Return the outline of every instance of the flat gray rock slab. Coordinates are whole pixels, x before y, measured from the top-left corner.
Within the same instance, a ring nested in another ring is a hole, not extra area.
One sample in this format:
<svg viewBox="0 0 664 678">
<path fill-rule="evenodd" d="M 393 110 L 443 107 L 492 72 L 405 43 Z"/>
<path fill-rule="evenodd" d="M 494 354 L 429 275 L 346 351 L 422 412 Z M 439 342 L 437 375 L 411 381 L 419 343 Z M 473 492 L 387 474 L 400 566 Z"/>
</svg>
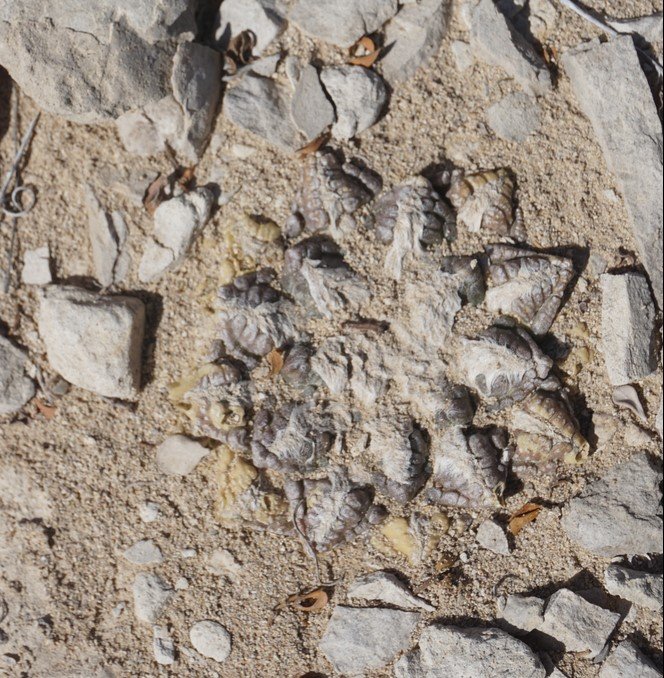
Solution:
<svg viewBox="0 0 664 678">
<path fill-rule="evenodd" d="M 395 84 L 413 76 L 417 70 L 437 54 L 447 31 L 448 17 L 451 4 L 449 0 L 423 0 L 418 3 L 405 4 L 396 16 L 388 24 L 385 30 L 385 54 L 380 62 L 383 75 L 390 84 Z"/>
<path fill-rule="evenodd" d="M 413 594 L 403 582 L 395 575 L 386 571 L 376 571 L 359 577 L 351 583 L 347 595 L 350 600 L 358 600 L 378 602 L 401 609 L 414 611 L 421 610 L 432 612 L 436 608 L 423 599 Z"/>
<path fill-rule="evenodd" d="M 613 38 L 607 42 L 593 41 L 581 45 L 563 55 L 562 64 L 571 82 L 576 99 L 581 109 L 591 122 L 609 168 L 613 173 L 623 196 L 640 256 L 647 271 L 660 309 L 663 302 L 662 256 L 663 208 L 662 128 L 650 88 L 640 65 L 632 37 L 627 35 Z"/>
<path fill-rule="evenodd" d="M 163 562 L 163 556 L 161 550 L 152 540 L 146 539 L 137 542 L 123 552 L 123 557 L 128 561 L 137 565 L 144 565 L 157 564 Z"/>
<path fill-rule="evenodd" d="M 21 273 L 21 283 L 28 285 L 33 285 L 42 286 L 52 283 L 52 277 L 50 261 L 50 251 L 48 245 L 32 250 L 27 250 L 24 252 L 23 265 Z"/>
<path fill-rule="evenodd" d="M 437 624 L 428 627 L 422 632 L 418 647 L 400 659 L 395 665 L 395 678 L 425 678 L 437 676 L 455 678 L 545 678 L 546 671 L 537 655 L 524 643 L 501 630 L 493 628 L 461 628 Z"/>
<path fill-rule="evenodd" d="M 147 623 L 154 624 L 162 614 L 174 595 L 174 591 L 162 578 L 155 574 L 151 573 L 140 573 L 135 578 L 132 589 L 135 615 L 138 620 Z"/>
<path fill-rule="evenodd" d="M 290 115 L 291 95 L 281 86 L 271 79 L 249 73 L 224 94 L 223 114 L 236 125 L 256 135 L 265 141 L 283 151 L 290 153 L 302 148 L 305 142 Z"/>
<path fill-rule="evenodd" d="M 228 630 L 221 624 L 213 620 L 204 620 L 195 623 L 190 630 L 190 640 L 193 646 L 199 654 L 220 663 L 224 662 L 230 654 L 232 649 L 232 637 Z"/>
<path fill-rule="evenodd" d="M 664 589 L 664 578 L 662 574 L 653 574 L 639 571 L 613 564 L 606 569 L 605 576 L 605 587 L 609 593 L 629 601 L 638 606 L 658 612 L 662 609 Z"/>
<path fill-rule="evenodd" d="M 420 618 L 419 613 L 374 607 L 366 608 L 356 608 L 344 606 L 336 606 L 319 646 L 321 651 L 339 673 L 350 676 L 359 676 L 370 670 L 381 668 L 391 663 L 399 653 L 410 647 L 410 638 Z"/>
<path fill-rule="evenodd" d="M 350 47 L 362 37 L 378 30 L 398 11 L 398 0 L 328 0 L 324 2 L 317 0 L 296 0 L 288 18 L 307 34 L 344 48 Z"/>
<path fill-rule="evenodd" d="M 603 664 L 599 673 L 599 678 L 661 678 L 661 673 L 655 666 L 639 649 L 632 641 L 625 640 L 616 647 Z"/>
<path fill-rule="evenodd" d="M 0 336 L 0 415 L 12 414 L 19 411 L 36 393 L 35 384 L 28 374 L 30 363 L 26 354 L 12 343 L 5 337 Z"/>
<path fill-rule="evenodd" d="M 661 465 L 653 461 L 644 453 L 637 453 L 628 461 L 615 466 L 600 479 L 589 484 L 578 497 L 571 500 L 563 512 L 562 525 L 568 536 L 576 543 L 593 553 L 607 557 L 630 554 L 662 553 L 661 482 L 662 478 Z"/>
<path fill-rule="evenodd" d="M 222 52 L 226 50 L 231 39 L 246 30 L 251 30 L 256 37 L 256 45 L 253 52 L 257 55 L 261 55 L 268 46 L 282 33 L 286 26 L 286 20 L 279 11 L 274 0 L 224 0 L 219 9 L 215 34 L 216 45 Z"/>
<path fill-rule="evenodd" d="M 498 610 L 500 618 L 507 622 L 512 628 L 524 633 L 528 633 L 540 627 L 544 621 L 545 600 L 532 596 L 509 595 L 504 599 L 499 602 Z"/>
<path fill-rule="evenodd" d="M 517 32 L 507 17 L 501 13 L 493 0 L 480 0 L 471 16 L 471 45 L 477 58 L 492 66 L 498 66 L 519 83 L 524 90 L 532 94 L 542 94 L 551 89 L 551 76 L 543 61 L 521 34 Z"/>
<path fill-rule="evenodd" d="M 299 78 L 293 94 L 291 106 L 291 113 L 293 120 L 298 128 L 309 141 L 315 139 L 335 122 L 335 113 L 333 105 L 327 97 L 322 87 L 317 69 L 309 63 L 301 69 Z"/>
<path fill-rule="evenodd" d="M 103 396 L 131 400 L 137 398 L 141 379 L 141 358 L 145 324 L 145 306 L 138 298 L 126 296 L 103 296 L 70 286 L 52 286 L 44 289 L 40 302 L 38 322 L 40 335 L 45 345 L 49 363 L 63 378 L 75 385 Z"/>
<path fill-rule="evenodd" d="M 567 589 L 561 589 L 549 598 L 546 605 L 543 624 L 538 627 L 539 631 L 557 640 L 565 646 L 567 652 L 588 652 L 590 658 L 594 658 L 601 654 L 621 619 L 621 615 L 592 604 L 577 594 Z"/>
<path fill-rule="evenodd" d="M 657 356 L 655 348 L 655 330 L 656 310 L 646 278 L 638 273 L 623 273 L 601 275 L 602 297 L 602 346 L 606 368 L 612 385 L 617 386 L 637 381 L 650 375 L 657 369 Z"/>
<path fill-rule="evenodd" d="M 521 92 L 516 92 L 508 95 L 488 109 L 486 115 L 488 124 L 497 136 L 507 141 L 518 143 L 524 143 L 530 135 L 538 131 L 540 127 L 540 110 L 535 98 Z"/>
</svg>

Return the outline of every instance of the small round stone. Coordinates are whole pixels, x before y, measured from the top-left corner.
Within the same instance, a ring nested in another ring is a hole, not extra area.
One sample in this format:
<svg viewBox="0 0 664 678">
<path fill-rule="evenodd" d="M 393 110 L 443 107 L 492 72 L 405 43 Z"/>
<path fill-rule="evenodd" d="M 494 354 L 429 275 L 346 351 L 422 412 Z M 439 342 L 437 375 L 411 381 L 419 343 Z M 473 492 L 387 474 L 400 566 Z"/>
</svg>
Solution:
<svg viewBox="0 0 664 678">
<path fill-rule="evenodd" d="M 194 648 L 203 656 L 213 659 L 218 662 L 222 662 L 226 660 L 230 654 L 231 650 L 231 635 L 224 626 L 212 620 L 204 620 L 194 624 L 190 630 L 190 640 Z"/>
</svg>

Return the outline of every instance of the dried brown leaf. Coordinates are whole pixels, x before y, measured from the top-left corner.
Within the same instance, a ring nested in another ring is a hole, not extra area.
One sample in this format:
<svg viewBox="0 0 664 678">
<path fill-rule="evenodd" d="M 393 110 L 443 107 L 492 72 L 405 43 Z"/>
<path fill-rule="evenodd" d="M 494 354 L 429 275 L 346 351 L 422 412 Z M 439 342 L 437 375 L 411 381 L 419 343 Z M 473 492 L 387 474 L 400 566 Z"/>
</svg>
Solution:
<svg viewBox="0 0 664 678">
<path fill-rule="evenodd" d="M 295 594 L 288 597 L 282 606 L 297 612 L 304 612 L 308 613 L 321 611 L 329 604 L 329 595 L 322 587 L 303 594 Z"/>
<path fill-rule="evenodd" d="M 230 40 L 226 55 L 230 57 L 237 66 L 245 65 L 257 60 L 253 55 L 253 51 L 256 45 L 256 36 L 254 32 L 250 30 L 245 30 Z"/>
<path fill-rule="evenodd" d="M 325 132 L 317 138 L 308 144 L 297 151 L 298 157 L 301 159 L 303 159 L 310 155 L 314 154 L 323 146 L 329 141 L 330 137 L 329 132 Z"/>
<path fill-rule="evenodd" d="M 362 56 L 354 57 L 348 60 L 349 65 L 361 66 L 367 68 L 371 68 L 375 63 L 381 54 L 381 50 L 376 50 L 369 54 Z"/>
<path fill-rule="evenodd" d="M 515 536 L 519 534 L 529 523 L 534 521 L 538 516 L 542 509 L 541 505 L 531 502 L 527 503 L 511 515 L 509 520 L 508 527 L 509 531 Z"/>
<path fill-rule="evenodd" d="M 55 416 L 57 411 L 56 407 L 49 405 L 39 398 L 35 398 L 35 404 L 38 410 L 42 415 L 48 421 L 52 420 Z"/>
<path fill-rule="evenodd" d="M 282 370 L 284 365 L 285 359 L 284 352 L 278 349 L 274 349 L 268 353 L 266 357 L 268 363 L 270 367 L 270 376 L 277 376 Z"/>
<path fill-rule="evenodd" d="M 366 68 L 371 68 L 381 54 L 381 49 L 376 47 L 375 42 L 369 36 L 365 36 L 358 41 L 350 50 L 351 57 L 348 62 L 351 65 L 362 66 Z M 364 50 L 365 54 L 360 54 L 360 50 Z"/>
<path fill-rule="evenodd" d="M 182 170 L 178 179 L 177 182 L 183 189 L 188 189 L 195 177 L 196 166 L 195 165 L 186 168 Z"/>
<path fill-rule="evenodd" d="M 143 201 L 144 207 L 149 214 L 153 215 L 157 208 L 165 199 L 165 190 L 169 183 L 168 179 L 165 175 L 159 174 L 155 180 L 148 186 Z"/>
</svg>

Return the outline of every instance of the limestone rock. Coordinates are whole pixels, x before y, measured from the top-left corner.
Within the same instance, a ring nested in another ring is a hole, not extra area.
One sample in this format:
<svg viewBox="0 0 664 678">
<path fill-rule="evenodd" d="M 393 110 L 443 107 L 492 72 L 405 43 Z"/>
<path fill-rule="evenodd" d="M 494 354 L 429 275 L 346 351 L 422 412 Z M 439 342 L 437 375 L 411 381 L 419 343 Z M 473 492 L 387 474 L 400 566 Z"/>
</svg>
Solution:
<svg viewBox="0 0 664 678">
<path fill-rule="evenodd" d="M 172 435 L 164 440 L 157 449 L 156 458 L 158 467 L 162 472 L 173 475 L 187 475 L 193 471 L 203 458 L 209 454 L 209 450 L 198 442 L 182 435 Z"/>
<path fill-rule="evenodd" d="M 322 87 L 317 69 L 310 64 L 302 68 L 293 96 L 291 106 L 291 114 L 294 122 L 308 140 L 313 140 L 326 130 L 335 120 L 335 112 Z"/>
<path fill-rule="evenodd" d="M 107 397 L 133 399 L 137 397 L 141 376 L 141 358 L 145 321 L 145 306 L 139 299 L 127 296 L 101 296 L 78 288 L 66 286 L 51 286 L 44 290 L 40 304 L 38 321 L 40 334 L 45 345 L 50 365 L 65 379 L 75 385 Z"/>
<path fill-rule="evenodd" d="M 123 557 L 130 562 L 134 564 L 140 565 L 157 564 L 163 561 L 163 556 L 161 551 L 157 545 L 151 540 L 146 539 L 137 542 L 123 552 Z"/>
<path fill-rule="evenodd" d="M 277 8 L 277 3 L 273 0 L 224 0 L 219 9 L 215 31 L 215 42 L 218 49 L 222 52 L 226 50 L 231 39 L 237 36 L 244 31 L 251 30 L 257 39 L 253 54 L 261 55 L 268 46 L 282 33 L 286 26 L 286 21 Z"/>
<path fill-rule="evenodd" d="M 661 673 L 649 659 L 629 640 L 625 640 L 619 644 L 609 656 L 602 666 L 599 673 L 599 678 L 661 678 Z"/>
<path fill-rule="evenodd" d="M 538 131 L 540 126 L 540 113 L 538 104 L 534 98 L 524 93 L 518 92 L 506 96 L 487 110 L 487 122 L 496 135 L 505 140 L 517 143 L 524 143 L 530 135 Z"/>
<path fill-rule="evenodd" d="M 153 653 L 156 662 L 161 665 L 172 665 L 175 661 L 175 650 L 174 643 L 166 627 L 154 625 L 153 630 Z"/>
<path fill-rule="evenodd" d="M 422 610 L 432 612 L 436 608 L 412 593 L 400 579 L 392 573 L 384 571 L 376 571 L 357 578 L 349 587 L 348 596 L 350 600 L 374 601 L 402 609 L 411 611 Z"/>
<path fill-rule="evenodd" d="M 544 617 L 545 601 L 537 597 L 532 596 L 510 595 L 503 599 L 499 603 L 499 616 L 509 624 L 511 628 L 524 633 L 528 633 L 540 627 L 544 621 Z"/>
<path fill-rule="evenodd" d="M 173 589 L 157 575 L 150 573 L 141 573 L 136 576 L 133 585 L 134 608 L 137 619 L 143 622 L 153 624 L 157 621 L 174 595 Z"/>
<path fill-rule="evenodd" d="M 43 286 L 52 283 L 52 277 L 50 263 L 50 253 L 48 245 L 32 250 L 26 250 L 24 254 L 22 271 L 21 272 L 21 280 L 23 284 Z"/>
<path fill-rule="evenodd" d="M 34 396 L 36 391 L 34 382 L 27 373 L 30 364 L 27 355 L 4 337 L 0 336 L 0 415 L 12 414 L 20 410 Z"/>
<path fill-rule="evenodd" d="M 631 602 L 638 606 L 658 612 L 662 609 L 664 588 L 664 578 L 662 574 L 652 574 L 638 571 L 618 565 L 612 563 L 605 572 L 605 585 L 608 592 Z"/>
<path fill-rule="evenodd" d="M 190 630 L 190 640 L 196 651 L 205 657 L 210 658 L 220 663 L 225 661 L 230 654 L 232 647 L 232 640 L 231 635 L 226 628 L 216 621 L 210 620 L 203 620 L 194 624 Z"/>
<path fill-rule="evenodd" d="M 480 525 L 477 532 L 477 541 L 482 547 L 491 551 L 499 555 L 510 555 L 510 548 L 508 540 L 504 530 L 499 524 L 491 520 L 487 520 Z"/>
</svg>

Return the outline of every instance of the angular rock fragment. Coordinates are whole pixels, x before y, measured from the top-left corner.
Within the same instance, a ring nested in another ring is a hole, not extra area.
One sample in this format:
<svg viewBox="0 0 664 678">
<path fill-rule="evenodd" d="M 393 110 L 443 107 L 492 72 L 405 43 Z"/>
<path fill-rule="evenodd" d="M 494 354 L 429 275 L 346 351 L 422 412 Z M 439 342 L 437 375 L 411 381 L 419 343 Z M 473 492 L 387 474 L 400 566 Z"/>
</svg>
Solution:
<svg viewBox="0 0 664 678">
<path fill-rule="evenodd" d="M 487 64 L 501 67 L 509 76 L 513 78 L 528 92 L 536 95 L 543 94 L 551 88 L 551 76 L 544 62 L 537 54 L 534 49 L 501 12 L 492 0 L 481 0 L 473 11 L 471 21 L 471 44 L 476 55 Z"/>
<path fill-rule="evenodd" d="M 421 634 L 418 647 L 407 654 L 397 661 L 394 668 L 396 678 L 420 678 L 424 676 L 453 676 L 457 678 L 492 678 L 502 675 L 512 678 L 545 678 L 546 671 L 537 655 L 524 643 L 501 630 L 493 628 L 461 628 L 436 624 L 426 628 Z"/>
<path fill-rule="evenodd" d="M 397 280 L 401 279 L 402 268 L 412 260 L 416 260 L 422 256 L 425 247 L 439 244 L 445 239 L 453 239 L 455 232 L 454 216 L 450 208 L 440 199 L 427 179 L 418 175 L 396 187 L 381 197 L 375 205 L 375 228 L 378 239 L 389 247 L 385 260 L 385 269 L 389 276 Z"/>
<path fill-rule="evenodd" d="M 384 571 L 375 571 L 359 577 L 351 583 L 347 595 L 350 600 L 357 600 L 378 602 L 401 609 L 411 611 L 423 610 L 429 612 L 437 609 L 418 596 L 414 595 L 398 577 L 390 572 Z"/>
<path fill-rule="evenodd" d="M 124 296 L 102 296 L 73 287 L 53 286 L 44 290 L 40 303 L 38 323 L 41 337 L 44 342 L 51 367 L 72 384 L 107 397 L 133 399 L 137 397 L 141 376 L 141 357 L 145 323 L 145 306 L 138 298 Z"/>
<path fill-rule="evenodd" d="M 257 55 L 261 55 L 268 46 L 282 33 L 286 26 L 286 21 L 279 11 L 274 0 L 223 0 L 217 16 L 215 30 L 215 46 L 222 52 L 226 51 L 232 38 L 236 37 L 248 30 L 254 34 L 256 42 L 253 52 Z"/>
<path fill-rule="evenodd" d="M 613 564 L 608 567 L 605 573 L 605 584 L 607 591 L 613 595 L 618 596 L 639 606 L 657 612 L 661 610 L 663 604 L 664 586 L 664 578 L 662 574 L 653 574 L 639 571 Z"/>
<path fill-rule="evenodd" d="M 602 665 L 600 669 L 599 678 L 661 678 L 661 673 L 650 660 L 639 649 L 635 644 L 626 639 L 617 646 Z"/>
<path fill-rule="evenodd" d="M 388 100 L 388 92 L 385 83 L 379 75 L 373 71 L 360 66 L 342 66 L 322 69 L 320 78 L 335 107 L 337 119 L 332 128 L 332 136 L 336 139 L 342 141 L 348 141 L 375 124 L 380 117 Z"/>
<path fill-rule="evenodd" d="M 548 599 L 544 615 L 544 623 L 537 629 L 542 633 L 549 635 L 563 644 L 567 652 L 581 652 L 588 653 L 589 658 L 593 659 L 601 654 L 621 619 L 621 615 L 592 604 L 568 589 L 561 589 L 555 593 Z"/>
<path fill-rule="evenodd" d="M 553 361 L 544 354 L 529 334 L 520 328 L 512 329 L 492 326 L 473 339 L 462 339 L 457 355 L 455 367 L 461 382 L 478 392 L 490 411 L 503 409 L 523 400 L 545 381 L 553 365 Z"/>
<path fill-rule="evenodd" d="M 654 342 L 655 330 L 655 308 L 646 279 L 643 275 L 636 273 L 606 274 L 601 276 L 602 292 L 602 346 L 609 378 L 613 385 L 617 386 L 640 380 L 655 371 L 657 367 L 657 359 Z"/>
<path fill-rule="evenodd" d="M 632 36 L 617 36 L 606 42 L 595 40 L 582 44 L 562 56 L 562 64 L 571 81 L 572 87 L 581 109 L 590 120 L 609 167 L 615 176 L 622 194 L 640 255 L 650 279 L 659 308 L 663 305 L 662 251 L 663 209 L 662 186 L 663 178 L 662 155 L 662 131 L 656 103 L 640 63 Z M 609 102 L 606 97 L 606 91 L 612 91 Z"/>
<path fill-rule="evenodd" d="M 590 483 L 580 495 L 571 501 L 563 513 L 562 524 L 569 537 L 592 553 L 607 557 L 629 554 L 663 553 L 661 507 L 661 465 L 651 461 L 644 452 L 632 456 L 628 461 L 616 465 L 599 480 Z"/>
<path fill-rule="evenodd" d="M 409 647 L 411 636 L 420 618 L 420 613 L 372 607 L 359 609 L 345 606 L 337 606 L 334 611 L 319 645 L 320 650 L 340 674 L 351 676 L 365 675 L 368 670 L 384 668 L 402 651 Z"/>
<path fill-rule="evenodd" d="M 138 277 L 143 282 L 152 282 L 182 263 L 195 239 L 210 217 L 214 201 L 213 193 L 208 188 L 200 188 L 181 194 L 161 203 L 154 212 L 154 237 L 149 240 L 139 266 Z"/>
<path fill-rule="evenodd" d="M 50 253 L 48 245 L 33 250 L 27 250 L 24 252 L 23 265 L 21 272 L 21 283 L 28 285 L 36 285 L 41 286 L 49 284 L 53 281 L 50 264 Z"/>
<path fill-rule="evenodd" d="M 291 153 L 303 147 L 305 142 L 290 115 L 291 95 L 286 89 L 272 79 L 249 73 L 225 93 L 223 111 L 229 120 L 240 127 L 249 131 L 284 152 Z"/>
<path fill-rule="evenodd" d="M 156 453 L 156 460 L 158 468 L 165 474 L 184 476 L 192 472 L 196 467 L 205 457 L 209 455 L 210 450 L 198 442 L 183 435 L 172 435 L 165 439 L 158 447 Z"/>
<path fill-rule="evenodd" d="M 487 122 L 496 135 L 504 140 L 516 143 L 524 143 L 528 137 L 540 129 L 540 110 L 534 98 L 522 92 L 517 92 L 506 96 L 487 110 Z"/>
<path fill-rule="evenodd" d="M 195 650 L 204 657 L 210 658 L 219 663 L 223 662 L 227 659 L 231 652 L 232 646 L 232 637 L 228 630 L 218 622 L 211 620 L 204 620 L 195 623 L 191 628 L 189 634 L 190 640 Z"/>
<path fill-rule="evenodd" d="M 162 614 L 174 595 L 174 590 L 160 577 L 152 573 L 140 573 L 135 578 L 132 589 L 134 601 L 134 606 L 135 614 L 138 620 L 150 624 L 154 624 Z"/>
<path fill-rule="evenodd" d="M 373 503 L 374 493 L 373 488 L 367 485 L 361 485 L 352 480 L 344 469 L 335 466 L 325 478 L 290 482 L 286 486 L 286 493 L 290 502 L 293 507 L 301 530 L 317 551 L 327 551 L 344 542 L 351 541 L 372 526 L 381 522 L 384 518 L 384 509 Z"/>
<path fill-rule="evenodd" d="M 482 547 L 498 555 L 510 555 L 510 548 L 508 540 L 504 530 L 499 524 L 492 520 L 487 520 L 480 524 L 477 533 L 477 541 Z"/>
<path fill-rule="evenodd" d="M 104 211 L 97 197 L 90 186 L 86 186 L 86 204 L 88 215 L 88 234 L 90 239 L 95 276 L 103 288 L 123 281 L 128 273 L 131 261 L 125 249 L 128 233 L 125 221 L 121 213 L 116 211 L 109 214 Z"/>
<path fill-rule="evenodd" d="M 377 30 L 397 12 L 398 6 L 397 0 L 331 0 L 323 4 L 315 0 L 297 0 L 289 15 L 289 19 L 304 31 L 312 36 L 342 47 L 349 48 L 362 37 Z"/>
<path fill-rule="evenodd" d="M 381 61 L 382 71 L 386 79 L 392 84 L 408 79 L 414 75 L 419 68 L 437 54 L 447 30 L 448 15 L 450 7 L 448 0 L 423 0 L 422 2 L 405 4 L 394 18 L 388 24 L 385 31 L 385 42 L 386 52 Z"/>
<path fill-rule="evenodd" d="M 163 556 L 161 551 L 157 545 L 151 540 L 146 539 L 137 542 L 123 552 L 123 557 L 130 562 L 137 565 L 157 564 L 163 562 Z"/>
<path fill-rule="evenodd" d="M 304 135 L 307 140 L 315 139 L 334 123 L 336 118 L 334 108 L 323 90 L 317 70 L 313 65 L 309 64 L 302 69 L 294 91 L 291 106 L 291 115 L 297 127 Z"/>
<path fill-rule="evenodd" d="M 153 628 L 153 654 L 156 662 L 161 665 L 172 665 L 175 661 L 175 648 L 174 643 L 166 627 L 155 625 Z"/>
<path fill-rule="evenodd" d="M 378 193 L 382 185 L 380 177 L 357 161 L 345 161 L 339 153 L 327 147 L 308 157 L 304 165 L 302 187 L 298 195 L 293 215 L 289 221 L 289 230 L 298 235 L 303 229 L 310 233 L 329 230 L 333 237 L 355 228 L 351 215 L 368 202 Z"/>
<path fill-rule="evenodd" d="M 571 260 L 563 257 L 539 253 L 505 244 L 498 244 L 486 246 L 489 262 L 488 270 L 490 285 L 486 295 L 486 305 L 490 311 L 514 317 L 532 331 L 535 336 L 544 335 L 550 328 L 562 304 L 563 296 L 574 275 L 574 268 Z"/>
<path fill-rule="evenodd" d="M 505 599 L 499 601 L 498 611 L 500 618 L 509 624 L 511 632 L 518 631 L 526 634 L 540 627 L 544 622 L 545 601 L 537 597 L 532 596 L 510 595 Z"/>
<path fill-rule="evenodd" d="M 35 384 L 28 374 L 30 363 L 27 356 L 23 351 L 16 347 L 6 338 L 0 336 L 0 415 L 12 414 L 19 411 L 36 393 Z"/>
<path fill-rule="evenodd" d="M 498 507 L 506 485 L 507 469 L 511 452 L 505 433 L 499 429 L 466 433 L 461 428 L 454 428 L 439 436 L 433 436 L 431 449 L 433 470 L 432 475 L 433 488 L 428 491 L 427 495 L 430 500 L 438 504 L 474 508 L 493 508 Z"/>
</svg>

